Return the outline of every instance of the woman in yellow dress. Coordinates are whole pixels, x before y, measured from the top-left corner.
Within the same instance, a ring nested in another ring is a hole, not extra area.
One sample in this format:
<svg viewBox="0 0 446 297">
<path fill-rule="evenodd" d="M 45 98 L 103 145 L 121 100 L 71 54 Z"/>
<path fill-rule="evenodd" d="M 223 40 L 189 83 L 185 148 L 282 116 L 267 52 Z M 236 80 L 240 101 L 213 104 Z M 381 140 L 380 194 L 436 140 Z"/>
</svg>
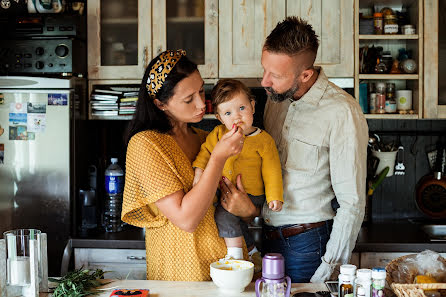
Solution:
<svg viewBox="0 0 446 297">
<path fill-rule="evenodd" d="M 210 280 L 209 264 L 225 256 L 226 248 L 223 238 L 219 237 L 214 218 L 214 205 L 216 191 L 226 159 L 240 152 L 243 146 L 243 133 L 236 127 L 218 142 L 198 184 L 192 188 L 194 174 L 192 163 L 198 153 L 207 133 L 188 124 L 202 121 L 205 111 L 203 82 L 196 65 L 187 58 L 183 50 L 164 52 L 150 62 L 146 70 L 139 92 L 135 115 L 129 126 L 127 142 L 126 171 L 122 213 L 122 220 L 132 225 L 146 228 L 146 239 L 147 279 L 158 280 L 196 281 Z M 243 202 L 248 199 L 242 188 L 224 184 L 223 190 L 233 197 L 238 196 Z"/>
</svg>

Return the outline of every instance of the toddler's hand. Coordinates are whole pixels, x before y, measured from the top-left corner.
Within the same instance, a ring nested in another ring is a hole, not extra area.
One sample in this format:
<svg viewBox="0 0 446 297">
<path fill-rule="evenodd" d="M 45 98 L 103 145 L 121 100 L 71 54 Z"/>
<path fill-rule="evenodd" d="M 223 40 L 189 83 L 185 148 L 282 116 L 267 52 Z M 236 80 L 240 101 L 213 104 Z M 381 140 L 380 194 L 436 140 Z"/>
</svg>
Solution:
<svg viewBox="0 0 446 297">
<path fill-rule="evenodd" d="M 203 170 L 199 168 L 195 168 L 194 173 L 195 171 L 193 182 L 193 186 L 195 186 L 198 182 L 200 179 L 202 175 L 204 170 Z"/>
<path fill-rule="evenodd" d="M 281 211 L 283 203 L 283 202 L 276 200 L 269 202 L 268 207 L 273 211 Z"/>
</svg>

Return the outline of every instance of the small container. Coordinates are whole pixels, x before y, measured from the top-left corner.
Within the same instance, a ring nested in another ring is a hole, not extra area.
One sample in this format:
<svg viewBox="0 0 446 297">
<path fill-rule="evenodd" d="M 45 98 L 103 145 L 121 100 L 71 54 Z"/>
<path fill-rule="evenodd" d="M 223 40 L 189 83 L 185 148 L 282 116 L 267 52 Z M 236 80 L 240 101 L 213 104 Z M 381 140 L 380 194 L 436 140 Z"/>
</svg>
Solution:
<svg viewBox="0 0 446 297">
<path fill-rule="evenodd" d="M 398 111 L 404 111 L 411 110 L 412 108 L 412 90 L 398 90 L 396 91 L 396 95 L 397 107 Z"/>
<path fill-rule="evenodd" d="M 358 269 L 356 274 L 355 285 L 356 296 L 359 297 L 371 297 L 372 272 L 372 270 L 368 269 Z"/>
<path fill-rule="evenodd" d="M 379 12 L 377 12 L 373 14 L 374 20 L 374 34 L 383 34 L 383 14 Z"/>
<path fill-rule="evenodd" d="M 407 25 L 402 26 L 402 33 L 405 35 L 411 35 L 416 34 L 416 31 L 414 25 L 409 24 Z"/>
<path fill-rule="evenodd" d="M 385 15 L 384 18 L 384 29 L 383 27 L 384 34 L 397 34 L 398 32 L 399 27 L 398 24 L 398 20 L 396 16 L 396 15 L 391 14 L 393 15 Z"/>
<path fill-rule="evenodd" d="M 384 289 L 386 280 L 386 272 L 384 268 L 373 268 L 372 271 L 372 297 L 385 297 L 385 293 Z"/>
<path fill-rule="evenodd" d="M 354 289 L 353 285 L 354 283 L 356 270 L 356 266 L 354 265 L 349 264 L 345 264 L 340 266 L 339 283 L 339 289 L 338 296 L 341 297 L 353 297 L 354 293 Z"/>
</svg>

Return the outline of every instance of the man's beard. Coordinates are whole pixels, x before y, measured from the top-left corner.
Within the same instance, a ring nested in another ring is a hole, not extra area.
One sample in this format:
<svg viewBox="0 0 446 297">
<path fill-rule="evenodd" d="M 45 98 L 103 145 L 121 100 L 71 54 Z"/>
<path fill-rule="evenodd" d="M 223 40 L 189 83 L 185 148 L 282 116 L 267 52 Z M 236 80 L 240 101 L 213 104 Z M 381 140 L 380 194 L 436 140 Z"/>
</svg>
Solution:
<svg viewBox="0 0 446 297">
<path fill-rule="evenodd" d="M 281 102 L 287 99 L 291 101 L 294 101 L 294 95 L 296 91 L 300 89 L 300 85 L 296 80 L 296 83 L 288 90 L 282 93 L 278 93 L 271 87 L 265 87 L 264 89 L 268 91 L 267 94 L 268 98 L 272 100 L 274 102 Z"/>
</svg>

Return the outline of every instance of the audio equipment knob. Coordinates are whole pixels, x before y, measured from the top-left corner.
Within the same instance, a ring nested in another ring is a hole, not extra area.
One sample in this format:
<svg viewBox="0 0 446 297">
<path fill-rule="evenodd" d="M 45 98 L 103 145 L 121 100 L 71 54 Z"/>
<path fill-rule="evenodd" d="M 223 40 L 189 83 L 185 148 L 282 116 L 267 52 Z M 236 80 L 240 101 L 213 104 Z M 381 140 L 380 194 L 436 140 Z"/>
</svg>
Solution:
<svg viewBox="0 0 446 297">
<path fill-rule="evenodd" d="M 37 61 L 35 65 L 36 68 L 39 69 L 43 69 L 44 67 L 44 63 L 41 61 Z"/>
<path fill-rule="evenodd" d="M 37 56 L 40 56 L 44 54 L 44 49 L 41 47 L 37 47 L 35 51 Z"/>
<path fill-rule="evenodd" d="M 67 56 L 69 52 L 69 48 L 65 45 L 58 45 L 55 50 L 55 52 L 58 57 L 62 57 L 62 58 Z"/>
</svg>

